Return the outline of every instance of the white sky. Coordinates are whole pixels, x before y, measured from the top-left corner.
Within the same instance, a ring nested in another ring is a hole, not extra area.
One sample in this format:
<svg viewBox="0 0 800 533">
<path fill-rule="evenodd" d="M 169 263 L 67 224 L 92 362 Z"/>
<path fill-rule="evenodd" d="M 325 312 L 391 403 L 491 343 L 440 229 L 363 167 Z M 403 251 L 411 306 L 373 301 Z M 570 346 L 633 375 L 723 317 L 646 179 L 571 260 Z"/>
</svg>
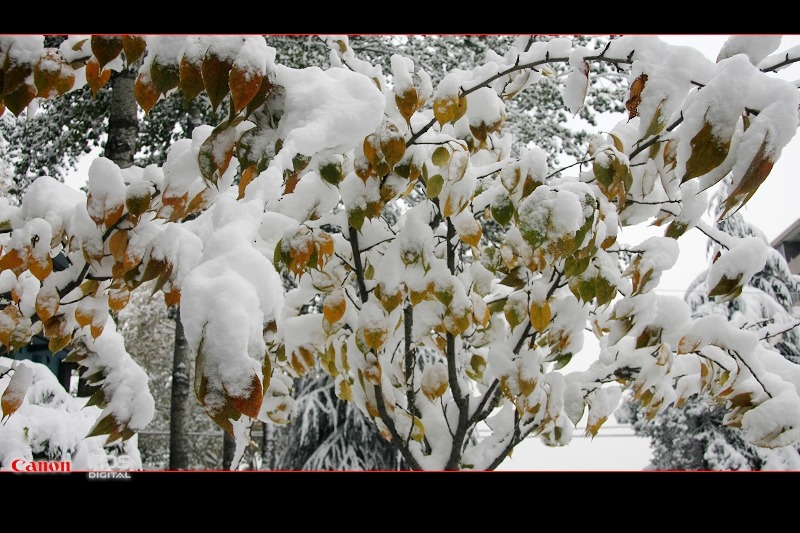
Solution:
<svg viewBox="0 0 800 533">
<path fill-rule="evenodd" d="M 502 464 L 498 470 L 641 470 L 649 463 L 650 455 L 649 440 L 632 436 L 631 428 L 619 426 L 612 417 L 594 439 L 584 438 L 581 431 L 576 430 L 574 439 L 567 447 L 548 448 L 537 439 L 528 439 L 514 450 L 513 456 Z M 766 181 L 741 212 L 748 221 L 759 227 L 771 241 L 800 217 L 797 203 L 800 196 L 800 181 L 796 176 L 800 163 L 800 136 L 796 136 L 785 149 Z M 664 273 L 658 291 L 682 297 L 687 286 L 706 266 L 706 237 L 696 230 L 692 230 L 680 238 L 680 257 L 674 268 Z M 714 61 L 727 36 L 723 35 L 672 35 L 660 37 L 669 43 L 692 46 Z M 85 183 L 89 165 L 92 159 L 101 152 L 98 148 L 92 155 L 81 160 L 76 171 L 66 178 L 67 184 L 78 189 Z M 569 368 L 576 369 L 581 365 L 587 366 L 597 355 L 597 342 L 588 336 L 584 350 L 576 356 Z M 800 64 L 796 64 L 778 74 L 782 77 L 791 80 L 800 79 Z M 779 51 L 800 44 L 800 35 L 784 36 Z M 620 118 L 610 118 L 599 123 L 599 130 L 609 131 Z M 640 242 L 647 232 L 636 235 L 636 242 Z M 663 228 L 652 230 L 663 235 Z"/>
</svg>

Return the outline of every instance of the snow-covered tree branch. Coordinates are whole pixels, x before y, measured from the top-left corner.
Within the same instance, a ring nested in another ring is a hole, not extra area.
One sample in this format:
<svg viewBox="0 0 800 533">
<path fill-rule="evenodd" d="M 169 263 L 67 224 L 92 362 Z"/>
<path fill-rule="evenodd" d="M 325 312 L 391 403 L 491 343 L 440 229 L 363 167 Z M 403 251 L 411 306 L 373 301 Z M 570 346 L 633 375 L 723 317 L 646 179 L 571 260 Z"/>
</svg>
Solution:
<svg viewBox="0 0 800 533">
<path fill-rule="evenodd" d="M 654 293 L 662 273 L 676 263 L 679 237 L 700 223 L 708 202 L 706 189 L 731 175 L 730 194 L 722 201 L 723 218 L 750 200 L 797 129 L 798 88 L 770 73 L 797 59 L 797 49 L 767 57 L 778 48 L 753 38 L 732 38 L 715 64 L 690 48 L 670 46 L 653 37 L 621 37 L 593 50 L 564 37 L 543 41 L 519 37 L 508 50 L 488 50 L 478 67 L 451 70 L 434 86 L 430 73 L 399 53 L 389 58 L 390 72 L 358 56 L 345 36 L 320 36 L 330 51 L 330 69 L 285 67 L 262 37 L 68 37 L 58 48 L 43 48 L 41 37 L 0 38 L 4 107 L 18 115 L 40 98 L 55 98 L 86 82 L 96 94 L 111 72 L 142 58 L 134 93 L 138 104 L 149 113 L 178 88 L 189 101 L 204 91 L 224 119 L 171 144 L 164 164 L 122 169 L 103 157 L 91 164 L 86 197 L 45 176 L 32 183 L 19 206 L 0 203 L 0 224 L 13 230 L 2 237 L 0 290 L 11 296 L 0 321 L 0 342 L 15 349 L 41 330 L 59 348 L 80 337 L 75 359 L 96 364 L 80 350 L 115 344 L 107 312 L 125 307 L 131 290 L 152 279 L 169 304 L 179 303 L 187 342 L 196 357 L 195 394 L 211 418 L 236 438 L 240 457 L 250 419 L 287 424 L 293 411 L 292 379 L 319 367 L 334 379 L 336 395 L 360 408 L 413 469 L 494 469 L 529 434 L 555 446 L 567 444 L 577 423 L 588 409 L 588 432 L 595 435 L 629 387 L 650 416 L 690 396 L 702 393 L 727 406 L 726 424 L 741 428 L 745 439 L 761 446 L 787 446 L 800 440 L 800 369 L 760 340 L 768 332 L 735 325 L 718 316 L 692 318 L 686 302 Z M 512 135 L 504 132 L 508 105 L 553 76 L 554 64 L 567 66 L 560 93 L 568 111 L 579 114 L 587 96 L 593 65 L 612 64 L 628 75 L 627 120 L 591 140 L 583 165 L 554 170 L 540 147 L 516 148 Z M 97 403 L 110 413 L 92 432 L 125 439 L 146 419 L 140 400 L 124 413 L 114 399 L 124 391 L 144 399 L 140 380 L 125 358 L 106 358 L 97 370 L 107 385 Z M 733 298 L 763 266 L 768 254 L 762 240 L 722 237 L 725 247 L 706 278 L 710 297 Z M 612 249 L 624 228 L 652 221 L 666 225 L 664 237 L 652 237 L 633 247 L 635 258 L 622 270 Z M 570 358 L 582 348 L 586 322 L 601 341 L 597 361 L 586 371 L 569 371 Z M 56 273 L 51 259 L 62 252 L 70 266 Z M 294 275 L 297 287 L 284 291 L 280 274 Z"/>
</svg>

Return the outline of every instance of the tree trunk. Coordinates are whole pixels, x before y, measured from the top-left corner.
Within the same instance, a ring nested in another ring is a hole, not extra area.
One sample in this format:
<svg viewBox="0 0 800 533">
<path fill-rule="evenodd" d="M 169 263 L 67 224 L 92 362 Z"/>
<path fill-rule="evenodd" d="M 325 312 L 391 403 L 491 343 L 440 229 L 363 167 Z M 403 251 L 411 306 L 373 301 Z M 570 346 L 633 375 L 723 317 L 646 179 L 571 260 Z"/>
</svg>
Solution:
<svg viewBox="0 0 800 533">
<path fill-rule="evenodd" d="M 190 388 L 191 384 L 190 373 L 191 364 L 189 346 L 185 336 L 178 307 L 175 318 L 175 335 L 173 355 L 172 385 L 170 411 L 170 451 L 169 470 L 184 470 L 190 467 L 190 452 L 191 444 L 188 431 Z"/>
<path fill-rule="evenodd" d="M 235 451 L 235 442 L 233 438 L 228 432 L 223 432 L 223 470 L 230 470 L 234 455 Z"/>
<path fill-rule="evenodd" d="M 137 147 L 138 127 L 137 104 L 133 94 L 136 73 L 131 69 L 127 68 L 122 71 L 113 75 L 110 81 L 111 93 L 111 100 L 109 112 L 108 137 L 105 148 L 104 156 L 116 163 L 120 168 L 132 167 Z"/>
</svg>

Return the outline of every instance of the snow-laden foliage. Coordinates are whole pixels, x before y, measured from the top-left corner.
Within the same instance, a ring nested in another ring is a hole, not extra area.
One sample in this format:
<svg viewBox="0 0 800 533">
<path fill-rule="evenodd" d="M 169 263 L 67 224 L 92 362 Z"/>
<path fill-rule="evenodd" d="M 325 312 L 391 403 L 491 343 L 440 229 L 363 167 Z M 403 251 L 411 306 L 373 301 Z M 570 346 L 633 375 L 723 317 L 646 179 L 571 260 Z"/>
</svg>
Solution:
<svg viewBox="0 0 800 533">
<path fill-rule="evenodd" d="M 380 67 L 358 57 L 343 36 L 326 36 L 332 68 L 289 69 L 256 37 L 105 37 L 62 42 L 61 53 L 91 48 L 86 68 L 77 68 L 32 37 L 2 39 L 5 106 L 17 114 L 37 96 L 64 92 L 81 71 L 94 92 L 106 82 L 105 66 L 144 55 L 135 97 L 147 113 L 176 86 L 190 99 L 204 90 L 215 108 L 230 94 L 229 115 L 220 125 L 195 128 L 190 139 L 174 142 L 163 166 L 123 169 L 102 158 L 91 166 L 86 200 L 63 192 L 57 203 L 45 202 L 58 183 L 28 191 L 20 207 L 2 205 L 0 216 L 11 228 L 0 263 L 14 297 L 0 329 L 5 345 L 24 342 L 42 321 L 65 325 L 44 329 L 53 342 L 62 343 L 76 329 L 100 340 L 108 308 L 122 308 L 131 289 L 153 278 L 169 303 L 181 302 L 181 318 L 196 359 L 195 393 L 209 415 L 238 439 L 237 456 L 244 449 L 248 419 L 287 423 L 293 410 L 292 379 L 318 366 L 334 378 L 336 395 L 357 405 L 415 469 L 493 469 L 529 434 L 539 435 L 550 445 L 566 444 L 587 408 L 590 433 L 595 434 L 620 401 L 623 386 L 653 415 L 698 392 L 726 405 L 725 423 L 740 428 L 747 442 L 779 448 L 800 441 L 800 368 L 760 341 L 771 327 L 746 328 L 714 315 L 692 319 L 686 302 L 654 293 L 660 277 L 677 260 L 676 238 L 701 223 L 708 188 L 732 172 L 732 189 L 722 214 L 732 213 L 752 196 L 797 128 L 797 88 L 769 74 L 795 56 L 753 63 L 740 53 L 713 63 L 689 48 L 670 46 L 652 37 L 622 37 L 594 50 L 562 37 L 539 43 L 522 37 L 503 55 L 493 51 L 474 69 L 452 70 L 434 87 L 428 74 L 407 57 L 391 58 L 391 80 Z M 572 113 L 581 109 L 593 63 L 613 64 L 629 74 L 628 121 L 591 140 L 586 167 L 573 174 L 549 168 L 544 151 L 534 147 L 513 156 L 511 135 L 504 133 L 506 101 L 521 91 L 534 91 L 548 64 L 569 65 L 561 94 Z M 710 295 L 731 298 L 764 266 L 764 243 L 727 236 Z M 667 231 L 630 250 L 636 256 L 626 270 L 618 268 L 616 238 L 620 230 L 655 218 Z M 569 372 L 570 357 L 582 348 L 587 320 L 600 340 L 598 360 L 586 370 Z M 59 72 L 29 86 L 26 73 L 35 73 L 45 54 Z M 500 242 L 483 239 L 481 220 L 491 218 L 505 230 Z M 72 265 L 52 273 L 51 255 L 63 250 Z M 298 286 L 284 294 L 278 271 L 294 274 Z M 395 221 L 381 216 L 392 203 L 406 211 Z M 323 300 L 322 313 L 302 313 L 309 301 Z M 423 199 L 411 208 L 402 198 L 414 190 Z M 484 422 L 491 431 L 477 439 L 475 428 Z"/>
<path fill-rule="evenodd" d="M 101 465 L 115 465 L 114 460 L 109 463 L 105 459 L 107 455 L 116 455 L 120 450 L 129 457 L 126 466 L 134 470 L 143 468 L 135 435 L 120 446 L 109 448 L 104 447 L 105 435 L 86 436 L 103 416 L 103 409 L 86 402 L 87 398 L 75 398 L 65 390 L 46 366 L 29 361 L 16 361 L 0 356 L 0 393 L 2 397 L 4 420 L 0 428 L 0 467 L 10 469 L 12 460 L 70 460 L 72 470 L 89 470 Z"/>
<path fill-rule="evenodd" d="M 688 470 L 724 470 L 797 469 L 800 464 L 800 454 L 791 446 L 773 450 L 757 447 L 747 443 L 740 431 L 724 425 L 725 408 L 697 395 L 688 399 L 684 405 L 670 407 L 650 420 L 632 404 L 627 405 L 621 416 L 633 423 L 637 433 L 651 438 L 653 451 L 652 466 L 657 469 Z M 726 317 L 734 324 L 743 329 L 765 329 L 761 342 L 794 363 L 800 362 L 800 339 L 796 325 L 800 320 L 797 308 L 793 306 L 793 294 L 800 290 L 800 278 L 791 273 L 783 256 L 775 249 L 767 247 L 764 267 L 751 278 L 736 297 L 709 296 L 709 289 L 718 283 L 720 269 L 717 261 L 695 279 L 685 295 L 695 317 L 717 314 Z M 731 236 L 769 243 L 760 230 L 747 222 L 739 212 L 717 223 L 717 228 Z M 726 251 L 721 243 L 709 240 L 709 258 L 714 259 Z M 722 195 L 729 183 L 725 182 L 712 199 L 712 206 L 716 207 L 724 199 Z"/>
</svg>

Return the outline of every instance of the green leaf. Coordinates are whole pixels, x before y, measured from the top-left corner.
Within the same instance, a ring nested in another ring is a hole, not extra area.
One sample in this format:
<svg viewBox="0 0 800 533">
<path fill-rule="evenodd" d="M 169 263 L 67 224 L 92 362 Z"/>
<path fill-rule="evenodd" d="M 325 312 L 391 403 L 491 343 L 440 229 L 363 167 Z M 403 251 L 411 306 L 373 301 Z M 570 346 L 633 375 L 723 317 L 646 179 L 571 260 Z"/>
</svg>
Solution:
<svg viewBox="0 0 800 533">
<path fill-rule="evenodd" d="M 432 161 L 435 166 L 441 167 L 447 164 L 450 158 L 450 151 L 443 146 L 438 146 L 434 151 L 432 155 Z"/>
<path fill-rule="evenodd" d="M 437 174 L 428 178 L 426 189 L 427 196 L 432 199 L 433 198 L 437 198 L 441 192 L 443 188 L 444 182 L 442 175 Z"/>
<path fill-rule="evenodd" d="M 502 226 L 506 226 L 512 219 L 514 212 L 514 205 L 509 195 L 507 194 L 498 194 L 493 200 L 490 208 L 493 219 Z"/>
</svg>

